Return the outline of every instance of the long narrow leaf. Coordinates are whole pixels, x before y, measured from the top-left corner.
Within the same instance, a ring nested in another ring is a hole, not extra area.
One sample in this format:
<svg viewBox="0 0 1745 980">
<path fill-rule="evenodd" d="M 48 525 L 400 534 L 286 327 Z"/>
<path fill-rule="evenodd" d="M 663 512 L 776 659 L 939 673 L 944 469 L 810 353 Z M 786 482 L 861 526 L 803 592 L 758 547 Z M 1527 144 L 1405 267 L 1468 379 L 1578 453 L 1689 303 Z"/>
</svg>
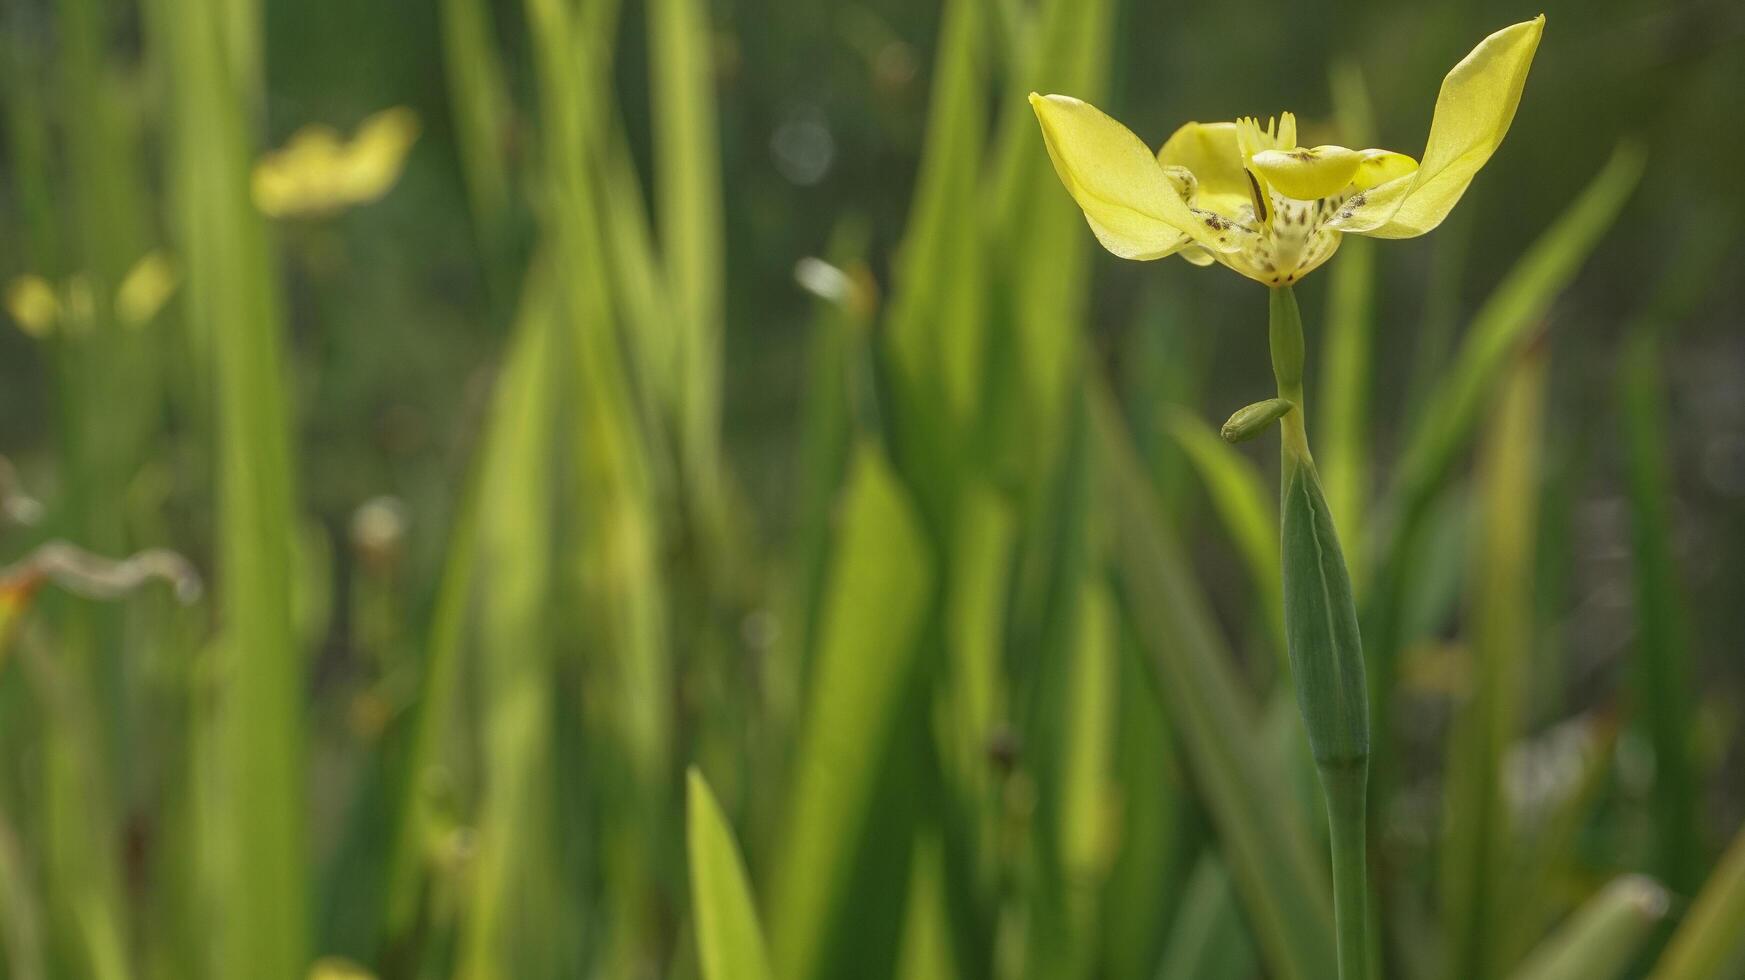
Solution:
<svg viewBox="0 0 1745 980">
<path fill-rule="evenodd" d="M 254 5 L 203 0 L 181 3 L 158 0 L 147 6 L 153 35 L 170 67 L 172 118 L 175 122 L 171 167 L 179 205 L 179 229 L 196 332 L 210 340 L 214 356 L 219 516 L 218 541 L 222 642 L 229 681 L 218 729 L 225 776 L 227 821 L 217 874 L 224 887 L 223 972 L 275 980 L 300 979 L 307 965 L 308 924 L 302 652 L 294 644 L 290 573 L 293 548 L 290 449 L 280 306 L 265 229 L 249 198 L 253 89 L 247 86 L 254 66 L 223 40 L 246 36 Z"/>
<path fill-rule="evenodd" d="M 1510 974 L 1513 980 L 1606 980 L 1625 975 L 1631 963 L 1667 911 L 1670 900 L 1664 888 L 1650 878 L 1628 874 L 1613 881 L 1585 905 Z"/>
<path fill-rule="evenodd" d="M 697 942 L 704 980 L 769 980 L 772 974 L 748 876 L 730 826 L 701 773 L 693 767 L 688 774 L 688 809 L 687 836 L 693 911 L 697 930 Z"/>
<path fill-rule="evenodd" d="M 1480 502 L 1482 527 L 1472 558 L 1472 680 L 1469 697 L 1457 707 L 1449 742 L 1446 843 L 1442 852 L 1444 897 L 1451 967 L 1459 976 L 1495 976 L 1499 936 L 1512 912 L 1504 892 L 1512 859 L 1512 828 L 1502 792 L 1505 754 L 1520 736 L 1534 639 L 1532 595 L 1546 376 L 1543 355 L 1530 353 L 1513 364 L 1482 452 Z"/>
<path fill-rule="evenodd" d="M 813 682 L 796 767 L 782 854 L 773 892 L 772 939 L 777 975 L 785 980 L 808 980 L 829 975 L 829 965 L 822 960 L 832 932 L 853 902 L 848 890 L 857 843 L 876 816 L 871 809 L 876 782 L 887 757 L 904 693 L 909 690 L 931 594 L 933 566 L 912 502 L 877 450 L 863 446 L 856 454 L 839 515 L 840 534 L 829 571 L 830 591 L 822 613 Z"/>
<path fill-rule="evenodd" d="M 1745 829 L 1738 833 L 1692 905 L 1651 975 L 1652 980 L 1734 980 L 1745 975 Z"/>
<path fill-rule="evenodd" d="M 1092 415 L 1099 462 L 1104 468 L 1106 506 L 1112 515 L 1113 563 L 1128 611 L 1145 646 L 1155 682 L 1214 821 L 1241 898 L 1269 969 L 1280 977 L 1326 977 L 1334 974 L 1333 926 L 1329 884 L 1323 864 L 1314 855 L 1306 828 L 1296 819 L 1284 767 L 1275 763 L 1254 737 L 1258 712 L 1245 693 L 1175 542 L 1156 516 L 1150 493 L 1106 396 L 1094 402 Z"/>
</svg>

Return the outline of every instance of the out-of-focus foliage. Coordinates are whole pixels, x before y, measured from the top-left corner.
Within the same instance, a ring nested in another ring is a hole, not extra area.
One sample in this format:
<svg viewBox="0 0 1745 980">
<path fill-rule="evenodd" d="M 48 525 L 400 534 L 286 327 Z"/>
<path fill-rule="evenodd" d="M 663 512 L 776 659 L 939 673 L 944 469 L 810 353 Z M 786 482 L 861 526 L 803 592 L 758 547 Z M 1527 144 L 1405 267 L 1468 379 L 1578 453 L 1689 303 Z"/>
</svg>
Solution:
<svg viewBox="0 0 1745 980">
<path fill-rule="evenodd" d="M 1284 660 L 1271 432 L 1236 447 L 1216 439 L 1216 423 L 1271 393 L 1262 292 L 1238 277 L 1106 256 L 1050 168 L 1026 94 L 1058 91 L 1096 102 L 1154 148 L 1182 122 L 1295 111 L 1303 144 L 1390 145 L 1417 156 L 1441 76 L 1480 36 L 1541 11 L 1488 4 L 1157 5 L 1124 0 L 437 0 L 13 0 L 0 16 L 0 978 L 204 978 L 1234 978 L 1331 976 L 1334 951 L 1325 823 Z M 1434 234 L 1373 251 L 1355 238 L 1300 288 L 1315 455 L 1351 571 L 1371 687 L 1374 977 L 1745 976 L 1745 673 L 1732 640 L 1745 631 L 1745 323 L 1735 307 L 1745 196 L 1727 129 L 1745 85 L 1745 15 L 1735 3 L 1556 2 L 1509 136 Z"/>
</svg>

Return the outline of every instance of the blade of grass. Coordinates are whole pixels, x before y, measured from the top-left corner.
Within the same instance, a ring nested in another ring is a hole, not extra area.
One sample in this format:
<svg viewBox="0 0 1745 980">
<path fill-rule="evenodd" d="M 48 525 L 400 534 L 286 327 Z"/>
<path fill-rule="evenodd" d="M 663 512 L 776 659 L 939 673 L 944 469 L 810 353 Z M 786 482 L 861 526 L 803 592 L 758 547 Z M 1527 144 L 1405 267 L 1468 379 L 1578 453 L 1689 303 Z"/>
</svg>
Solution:
<svg viewBox="0 0 1745 980">
<path fill-rule="evenodd" d="M 729 824 L 700 772 L 693 767 L 688 773 L 688 844 L 693 910 L 703 980 L 768 980 L 773 976 L 747 873 Z"/>
<path fill-rule="evenodd" d="M 952 925 L 946 902 L 944 861 L 941 842 L 935 837 L 928 836 L 919 841 L 914 852 L 906 909 L 898 976 L 908 980 L 954 980 L 958 975 L 954 955 Z"/>
<path fill-rule="evenodd" d="M 782 851 L 772 893 L 771 935 L 777 975 L 785 980 L 804 980 L 829 975 L 830 965 L 821 959 L 854 900 L 848 892 L 857 843 L 878 816 L 870 810 L 880 769 L 886 764 L 902 700 L 912 678 L 930 600 L 933 564 L 908 495 L 878 451 L 865 445 L 857 450 L 839 513 L 839 534 L 828 577 L 829 591 L 822 613 L 813 682 L 796 761 Z"/>
<path fill-rule="evenodd" d="M 1369 464 L 1368 415 L 1374 321 L 1375 264 L 1374 243 L 1359 235 L 1342 242 L 1340 261 L 1331 267 L 1322 363 L 1324 375 L 1317 387 L 1320 404 L 1317 459 L 1334 525 L 1340 529 L 1344 550 L 1353 557 L 1353 585 L 1361 595 L 1366 544 Z M 1361 73 L 1353 64 L 1343 63 L 1332 74 L 1333 101 L 1341 135 L 1353 145 L 1372 145 L 1372 109 Z"/>
<path fill-rule="evenodd" d="M 1280 567 L 1278 522 L 1257 466 L 1222 440 L 1204 421 L 1183 409 L 1170 410 L 1165 420 L 1166 427 L 1200 475 L 1213 506 L 1244 559 L 1282 663 L 1284 648 L 1281 584 L 1276 570 Z"/>
<path fill-rule="evenodd" d="M 713 60 L 706 4 L 701 0 L 654 0 L 649 7 L 651 116 L 654 124 L 656 183 L 660 239 L 678 327 L 680 448 L 692 497 L 707 515 L 719 505 L 719 438 L 723 332 L 722 295 L 724 274 L 720 157 L 713 94 Z"/>
<path fill-rule="evenodd" d="M 913 402 L 917 408 L 936 400 L 946 409 L 946 425 L 931 417 L 923 424 L 930 428 L 956 429 L 966 424 L 978 405 L 981 390 L 983 313 L 981 230 L 975 214 L 983 135 L 985 72 L 983 6 L 978 0 L 952 0 L 945 8 L 922 162 L 898 267 L 888 326 L 893 353 L 907 383 L 918 386 Z"/>
<path fill-rule="evenodd" d="M 1269 970 L 1280 977 L 1328 977 L 1334 975 L 1333 922 L 1328 879 L 1289 800 L 1288 779 L 1253 737 L 1258 714 L 1242 688 L 1176 543 L 1156 516 L 1149 489 L 1105 392 L 1095 394 L 1091 413 L 1104 486 L 1104 505 L 1111 517 L 1113 564 L 1127 609 L 1146 648 L 1152 677 L 1214 821 L 1240 895 Z"/>
<path fill-rule="evenodd" d="M 1498 975 L 1499 935 L 1516 910 L 1504 895 L 1512 852 L 1513 829 L 1502 790 L 1504 756 L 1521 734 L 1534 638 L 1532 596 L 1546 377 L 1543 351 L 1530 351 L 1512 363 L 1482 451 L 1479 500 L 1481 531 L 1476 537 L 1471 563 L 1472 683 L 1470 697 L 1456 707 L 1449 738 L 1442 883 L 1449 959 L 1455 975 L 1478 978 Z"/>
<path fill-rule="evenodd" d="M 1652 980 L 1732 980 L 1745 975 L 1745 829 L 1736 836 L 1712 872 L 1650 975 Z"/>
<path fill-rule="evenodd" d="M 469 613 L 478 580 L 479 526 L 487 469 L 503 451 L 491 444 L 504 425 L 495 416 L 508 411 L 506 395 L 498 394 L 451 531 L 428 632 L 420 693 L 415 702 L 408 753 L 401 769 L 393 845 L 389 861 L 386 926 L 390 942 L 405 938 L 417 912 L 422 882 L 421 871 L 430 841 L 434 779 L 441 772 L 442 745 L 454 722 Z M 549 353 L 548 325 L 554 304 L 548 271 L 536 260 L 524 287 L 521 313 L 496 384 L 499 389 L 530 384 L 533 359 L 542 351 Z"/>
<path fill-rule="evenodd" d="M 657 838 L 668 816 L 673 704 L 667 582 L 662 574 L 663 534 L 653 487 L 648 439 L 638 420 L 612 300 L 596 174 L 605 127 L 598 45 L 578 31 L 579 13 L 561 0 L 527 0 L 526 10 L 533 40 L 549 204 L 543 213 L 554 262 L 561 271 L 556 298 L 566 337 L 559 351 L 570 363 L 565 434 L 572 441 L 577 522 L 581 545 L 573 558 L 582 601 L 578 618 L 589 639 L 584 667 L 584 715 L 600 753 L 595 781 L 604 810 L 599 852 L 607 904 L 597 913 L 606 938 L 594 944 L 601 970 L 610 976 L 634 973 L 653 954 L 655 891 L 664 853 Z"/>
<path fill-rule="evenodd" d="M 1200 845 L 1194 805 L 1178 762 L 1179 752 L 1136 648 L 1137 642 L 1122 622 L 1123 631 L 1119 669 L 1119 721 L 1116 746 L 1120 799 L 1118 849 L 1102 901 L 1104 955 L 1101 975 L 1116 980 L 1152 980 L 1163 953 L 1167 930 L 1185 899 L 1183 892 Z"/>
<path fill-rule="evenodd" d="M 1058 182 L 1036 137 L 1033 112 L 1019 94 L 1026 91 L 1067 92 L 1098 104 L 1108 89 L 1115 6 L 1107 0 L 1050 0 L 1039 12 L 1029 55 L 1001 107 L 986 205 L 997 267 L 996 294 L 1013 326 L 1000 332 L 1003 349 L 995 352 L 1003 371 L 989 416 L 995 428 L 990 440 L 1003 463 L 1018 467 L 1033 484 L 1040 484 L 1061 450 L 1075 378 L 1080 377 L 1083 353 L 1076 332 L 1060 328 L 1083 318 L 1090 289 L 1091 252 L 1079 212 L 1054 184 Z"/>
<path fill-rule="evenodd" d="M 492 287 L 500 291 L 509 285 L 500 281 L 507 254 L 511 203 L 509 162 L 504 149 L 511 103 L 503 66 L 497 52 L 496 33 L 490 12 L 480 0 L 442 0 L 440 11 L 444 70 L 452 109 L 456 143 L 460 156 L 470 209 Z"/>
<path fill-rule="evenodd" d="M 1525 820 L 1515 843 L 1515 860 L 1506 900 L 1511 911 L 1498 934 L 1499 951 L 1496 963 L 1519 962 L 1533 945 L 1541 940 L 1549 924 L 1569 909 L 1563 883 L 1580 872 L 1579 835 L 1594 816 L 1594 810 L 1609 779 L 1617 735 L 1617 722 L 1608 714 L 1573 718 L 1534 740 L 1555 752 L 1550 761 L 1537 763 L 1552 775 L 1545 793 L 1550 799 L 1539 802 L 1537 820 Z"/>
<path fill-rule="evenodd" d="M 1419 546 L 1418 536 L 1455 460 L 1469 440 L 1486 400 L 1503 374 L 1500 367 L 1527 342 L 1561 291 L 1569 284 L 1633 192 L 1643 169 L 1643 151 L 1625 143 L 1551 228 L 1541 235 L 1481 308 L 1443 380 L 1428 394 L 1423 412 L 1407 440 L 1394 485 L 1383 509 L 1392 517 L 1381 548 L 1375 550 L 1380 563 L 1367 580 L 1377 584 L 1363 606 L 1363 635 L 1370 667 L 1373 730 L 1380 733 L 1372 766 L 1373 800 L 1389 799 L 1392 778 L 1390 700 L 1396 679 L 1398 650 L 1412 638 L 1403 635 L 1403 600 L 1409 593 L 1410 563 Z"/>
<path fill-rule="evenodd" d="M 7 975 L 15 980 L 44 980 L 45 972 L 40 909 L 18 833 L 4 811 L 0 809 L 0 947 L 4 947 Z"/>
<path fill-rule="evenodd" d="M 945 600 L 948 668 L 940 695 L 952 724 L 941 752 L 943 766 L 972 816 L 978 891 L 991 896 L 997 872 L 999 823 L 1002 812 L 999 772 L 989 764 L 989 750 L 1009 709 L 1006 673 L 1002 662 L 1011 560 L 1018 543 L 1015 515 L 1007 501 L 986 484 L 976 481 L 968 483 L 961 497 Z"/>
<path fill-rule="evenodd" d="M 1065 899 L 1069 959 L 1080 976 L 1090 976 L 1101 909 L 1099 902 L 1113 847 L 1111 757 L 1116 718 L 1114 714 L 1117 647 L 1114 603 L 1104 580 L 1096 579 L 1083 585 L 1079 599 L 1078 628 L 1067 679 L 1065 737 L 1058 817 L 1059 860 L 1067 892 Z"/>
<path fill-rule="evenodd" d="M 122 893 L 115 863 L 102 830 L 112 822 L 109 786 L 98 764 L 103 733 L 86 674 L 47 652 L 42 630 L 27 622 L 17 643 L 21 665 L 29 671 L 46 717 L 46 786 L 43 798 L 48 840 L 43 871 L 49 912 L 64 918 L 58 943 L 66 952 L 57 958 L 61 970 L 71 970 L 98 980 L 125 980 L 128 956 Z"/>
<path fill-rule="evenodd" d="M 1640 875 L 1625 875 L 1612 881 L 1570 917 L 1569 921 L 1536 949 L 1510 976 L 1515 980 L 1607 980 L 1624 975 L 1667 911 L 1670 897 L 1659 883 Z"/>
<path fill-rule="evenodd" d="M 1257 967 L 1255 949 L 1242 920 L 1229 874 L 1216 854 L 1206 853 L 1195 864 L 1179 913 L 1170 928 L 1167 950 L 1155 975 L 1158 980 L 1240 980 L 1254 975 Z"/>
<path fill-rule="evenodd" d="M 294 980 L 307 968 L 308 881 L 304 821 L 303 675 L 301 651 L 295 647 L 290 597 L 293 535 L 289 434 L 280 307 L 265 230 L 249 199 L 251 89 L 242 86 L 252 69 L 223 41 L 252 6 L 238 2 L 156 0 L 147 7 L 152 42 L 169 70 L 173 135 L 170 167 L 179 210 L 179 251 L 186 263 L 192 327 L 212 343 L 217 434 L 219 611 L 227 679 L 217 734 L 224 766 L 226 828 L 213 855 L 225 893 L 211 897 L 227 911 L 220 938 L 226 974 Z"/>
<path fill-rule="evenodd" d="M 1662 407 L 1665 396 L 1656 335 L 1638 330 L 1625 346 L 1619 378 L 1628 494 L 1630 503 L 1637 619 L 1637 651 L 1634 660 L 1634 698 L 1654 754 L 1653 785 L 1649 798 L 1654 823 L 1655 871 L 1674 891 L 1689 895 L 1699 884 L 1704 850 L 1698 815 L 1698 781 L 1691 749 L 1695 708 L 1691 679 L 1689 631 L 1677 565 L 1672 552 L 1672 481 L 1668 464 L 1668 430 Z"/>
<path fill-rule="evenodd" d="M 480 587 L 480 682 L 482 741 L 486 777 L 478 820 L 479 850 L 460 952 L 462 975 L 475 980 L 526 975 L 529 941 L 536 945 L 541 925 L 552 926 L 530 884 L 549 845 L 538 810 L 547 793 L 551 714 L 548 690 L 553 663 L 547 616 L 553 598 L 551 527 L 555 476 L 551 467 L 556 392 L 554 375 L 555 317 L 536 286 L 523 307 L 513 359 L 505 368 L 495 396 L 481 469 L 476 562 Z"/>
</svg>

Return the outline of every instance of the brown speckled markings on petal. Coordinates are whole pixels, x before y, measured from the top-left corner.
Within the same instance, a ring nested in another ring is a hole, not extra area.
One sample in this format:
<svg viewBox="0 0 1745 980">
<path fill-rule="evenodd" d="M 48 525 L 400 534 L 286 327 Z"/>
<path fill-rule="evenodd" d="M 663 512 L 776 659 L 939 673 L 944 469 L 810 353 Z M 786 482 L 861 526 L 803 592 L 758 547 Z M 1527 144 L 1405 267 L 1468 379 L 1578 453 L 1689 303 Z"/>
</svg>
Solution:
<svg viewBox="0 0 1745 980">
<path fill-rule="evenodd" d="M 1350 196 L 1349 192 L 1315 200 L 1304 201 L 1285 197 L 1274 191 L 1270 196 L 1270 221 L 1257 221 L 1251 208 L 1243 216 L 1253 228 L 1225 218 L 1225 224 L 1250 233 L 1237 241 L 1241 248 L 1215 257 L 1226 266 L 1247 277 L 1270 286 L 1291 285 L 1335 254 L 1342 239 L 1340 231 L 1324 227 L 1324 223 L 1338 213 Z M 1219 229 L 1209 221 L 1207 226 Z"/>
</svg>

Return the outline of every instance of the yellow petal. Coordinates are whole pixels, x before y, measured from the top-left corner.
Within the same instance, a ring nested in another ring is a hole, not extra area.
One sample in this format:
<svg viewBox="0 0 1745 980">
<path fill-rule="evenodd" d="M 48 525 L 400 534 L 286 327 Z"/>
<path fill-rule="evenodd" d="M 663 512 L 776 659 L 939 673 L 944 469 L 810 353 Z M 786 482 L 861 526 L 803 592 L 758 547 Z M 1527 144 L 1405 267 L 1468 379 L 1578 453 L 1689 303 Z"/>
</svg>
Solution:
<svg viewBox="0 0 1745 980">
<path fill-rule="evenodd" d="M 61 305 L 52 286 L 39 276 L 27 274 L 15 278 L 8 286 L 5 298 L 7 311 L 23 332 L 35 338 L 42 338 L 52 331 L 61 314 Z"/>
<path fill-rule="evenodd" d="M 1215 260 L 1215 256 L 1204 248 L 1196 244 L 1191 244 L 1182 248 L 1178 254 L 1185 260 L 1196 266 L 1204 267 L 1212 264 Z"/>
<path fill-rule="evenodd" d="M 1338 229 L 1386 238 L 1414 237 L 1435 228 L 1455 206 L 1479 169 L 1487 162 L 1510 128 L 1546 19 L 1542 16 L 1505 28 L 1487 37 L 1447 75 L 1441 89 L 1423 159 L 1414 175 L 1380 184 L 1340 212 L 1331 224 Z"/>
<path fill-rule="evenodd" d="M 396 107 L 372 115 L 361 124 L 354 139 L 346 148 L 341 162 L 339 195 L 346 204 L 366 203 L 380 198 L 393 186 L 402 172 L 407 154 L 419 135 L 419 122 L 416 114 L 407 107 Z"/>
<path fill-rule="evenodd" d="M 170 260 L 161 251 L 153 250 L 139 260 L 128 272 L 117 289 L 115 307 L 118 319 L 131 326 L 141 326 L 155 316 L 175 290 L 177 283 L 176 271 Z"/>
<path fill-rule="evenodd" d="M 1249 185 L 1244 171 L 1236 134 L 1236 124 L 1232 122 L 1207 123 L 1189 122 L 1178 128 L 1157 152 L 1159 162 L 1166 167 L 1182 167 L 1193 174 L 1199 184 L 1195 204 L 1231 216 L 1250 199 Z"/>
<path fill-rule="evenodd" d="M 1358 151 L 1339 146 L 1325 146 L 1261 151 L 1253 155 L 1252 166 L 1277 191 L 1287 197 L 1299 200 L 1310 201 L 1334 195 L 1349 185 L 1364 159 Z"/>
<path fill-rule="evenodd" d="M 1150 149 L 1133 133 L 1092 106 L 1077 99 L 1058 95 L 1042 96 L 1032 93 L 1029 98 L 1042 129 L 1045 143 L 1057 173 L 1104 247 L 1120 257 L 1145 260 L 1168 256 L 1190 240 L 1214 240 L 1195 217 Z"/>
<path fill-rule="evenodd" d="M 1417 161 L 1404 154 L 1382 149 L 1367 149 L 1362 151 L 1360 164 L 1352 179 L 1351 186 L 1359 191 L 1367 190 L 1412 173 L 1419 167 Z"/>
</svg>

